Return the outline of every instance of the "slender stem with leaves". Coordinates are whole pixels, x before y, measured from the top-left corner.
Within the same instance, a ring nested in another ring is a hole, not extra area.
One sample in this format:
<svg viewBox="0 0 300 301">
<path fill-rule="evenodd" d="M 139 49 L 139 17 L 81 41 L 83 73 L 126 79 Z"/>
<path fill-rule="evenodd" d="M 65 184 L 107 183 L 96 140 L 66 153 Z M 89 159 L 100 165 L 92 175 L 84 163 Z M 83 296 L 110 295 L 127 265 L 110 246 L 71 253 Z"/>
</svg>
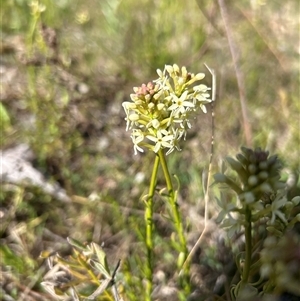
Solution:
<svg viewBox="0 0 300 301">
<path fill-rule="evenodd" d="M 159 165 L 160 157 L 156 155 L 151 178 L 148 195 L 145 201 L 145 213 L 146 235 L 146 239 L 145 239 L 147 251 L 147 264 L 145 272 L 147 281 L 146 284 L 146 300 L 151 300 L 150 295 L 151 297 L 152 288 L 153 266 L 153 200 L 157 179 L 157 174 Z"/>
<path fill-rule="evenodd" d="M 177 263 L 177 269 L 183 271 L 180 276 L 180 281 L 181 285 L 188 294 L 190 292 L 189 275 L 189 265 L 186 265 L 183 269 L 183 265 L 187 258 L 188 254 L 187 244 L 186 241 L 182 218 L 177 201 L 177 192 L 175 192 L 173 186 L 166 159 L 163 150 L 159 150 L 158 155 L 159 155 L 163 171 L 167 186 L 168 194 L 168 202 L 171 209 L 171 220 L 175 229 L 177 236 L 179 240 L 179 243 L 176 243 L 176 248 L 179 252 Z"/>
<path fill-rule="evenodd" d="M 167 186 L 168 194 L 168 200 L 170 205 L 171 205 L 174 224 L 179 240 L 180 252 L 184 255 L 180 255 L 185 259 L 187 255 L 187 250 L 186 241 L 181 215 L 177 201 L 176 192 L 175 194 L 170 174 L 168 168 L 166 159 L 163 150 L 160 150 L 158 153 L 161 163 L 163 171 Z"/>
</svg>

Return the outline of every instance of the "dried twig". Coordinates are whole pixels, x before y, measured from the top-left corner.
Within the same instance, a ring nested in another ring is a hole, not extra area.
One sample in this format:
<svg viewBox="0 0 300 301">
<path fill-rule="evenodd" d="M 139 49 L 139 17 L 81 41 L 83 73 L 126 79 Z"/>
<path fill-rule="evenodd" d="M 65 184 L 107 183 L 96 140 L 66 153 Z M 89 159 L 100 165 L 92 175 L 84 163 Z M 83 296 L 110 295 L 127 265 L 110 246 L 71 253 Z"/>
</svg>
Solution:
<svg viewBox="0 0 300 301">
<path fill-rule="evenodd" d="M 192 257 L 196 251 L 202 241 L 202 240 L 208 229 L 208 225 L 209 217 L 208 213 L 209 191 L 211 174 L 213 157 L 214 149 L 214 102 L 216 98 L 216 78 L 215 71 L 211 69 L 205 64 L 206 67 L 211 74 L 212 76 L 212 94 L 211 111 L 212 115 L 211 122 L 212 123 L 211 128 L 211 149 L 209 163 L 207 178 L 206 184 L 204 184 L 205 196 L 204 222 L 204 228 L 196 243 L 195 244 L 188 255 L 181 269 L 181 273 L 191 261 Z"/>
</svg>

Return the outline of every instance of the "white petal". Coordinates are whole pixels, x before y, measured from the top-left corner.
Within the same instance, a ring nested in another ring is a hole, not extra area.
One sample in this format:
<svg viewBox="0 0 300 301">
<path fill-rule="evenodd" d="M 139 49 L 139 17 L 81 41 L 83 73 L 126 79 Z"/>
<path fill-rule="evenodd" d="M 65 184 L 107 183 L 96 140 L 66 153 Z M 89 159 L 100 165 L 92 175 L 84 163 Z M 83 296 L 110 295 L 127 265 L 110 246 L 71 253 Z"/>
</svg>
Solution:
<svg viewBox="0 0 300 301">
<path fill-rule="evenodd" d="M 158 139 L 156 139 L 158 138 L 150 135 L 148 135 L 145 137 L 154 142 L 157 142 Z"/>
</svg>

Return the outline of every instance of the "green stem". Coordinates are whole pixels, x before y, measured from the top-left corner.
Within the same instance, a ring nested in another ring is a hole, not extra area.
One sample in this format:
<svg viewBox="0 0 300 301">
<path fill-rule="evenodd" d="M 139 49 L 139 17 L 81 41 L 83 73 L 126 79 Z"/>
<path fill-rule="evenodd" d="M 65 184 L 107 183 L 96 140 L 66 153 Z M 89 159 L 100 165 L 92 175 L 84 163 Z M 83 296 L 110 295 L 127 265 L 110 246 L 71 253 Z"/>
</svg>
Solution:
<svg viewBox="0 0 300 301">
<path fill-rule="evenodd" d="M 248 205 L 247 207 L 246 205 L 245 214 L 245 260 L 243 269 L 242 280 L 242 285 L 244 285 L 248 283 L 250 270 L 251 266 L 252 250 L 252 226 L 251 222 L 252 216 L 251 210 Z"/>
<path fill-rule="evenodd" d="M 170 175 L 165 157 L 165 155 L 162 149 L 160 149 L 158 153 L 161 163 L 167 186 L 169 199 L 170 204 L 172 209 L 174 221 L 174 223 L 179 239 L 181 251 L 184 255 L 183 262 L 184 262 L 187 256 L 187 248 L 186 241 L 183 228 L 181 215 L 179 209 L 179 208 L 174 191 L 173 186 Z"/>
<path fill-rule="evenodd" d="M 156 156 L 153 168 L 149 189 L 149 190 L 146 202 L 145 216 L 146 232 L 146 240 L 147 256 L 146 279 L 147 279 L 146 286 L 146 301 L 150 301 L 151 299 L 152 288 L 153 268 L 153 199 L 155 191 L 158 170 L 160 158 L 157 154 Z"/>
</svg>

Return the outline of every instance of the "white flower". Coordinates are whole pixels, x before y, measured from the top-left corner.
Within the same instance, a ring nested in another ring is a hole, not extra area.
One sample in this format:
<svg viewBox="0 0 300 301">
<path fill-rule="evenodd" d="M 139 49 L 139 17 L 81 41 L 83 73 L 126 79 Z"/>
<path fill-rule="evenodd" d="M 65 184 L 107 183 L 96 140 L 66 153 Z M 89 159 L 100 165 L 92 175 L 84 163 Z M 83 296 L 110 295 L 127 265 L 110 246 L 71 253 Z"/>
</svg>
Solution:
<svg viewBox="0 0 300 301">
<path fill-rule="evenodd" d="M 188 100 L 187 101 L 188 91 L 186 91 L 178 98 L 175 94 L 171 94 L 171 97 L 173 104 L 167 109 L 173 111 L 171 114 L 173 115 L 177 115 L 179 113 L 185 113 L 187 108 L 193 108 L 194 106 L 194 104 Z"/>
<path fill-rule="evenodd" d="M 145 136 L 150 140 L 154 142 L 155 142 L 154 151 L 156 153 L 162 148 L 171 148 L 173 147 L 173 143 L 174 137 L 171 133 L 171 136 L 168 131 L 164 130 L 158 130 L 156 134 L 156 136 L 149 135 Z"/>
<path fill-rule="evenodd" d="M 140 144 L 144 139 L 144 135 L 142 131 L 137 129 L 133 129 L 132 135 L 131 136 L 134 146 L 134 154 L 137 154 L 138 150 L 140 152 L 144 152 L 144 150 L 137 144 Z"/>
<path fill-rule="evenodd" d="M 276 216 L 280 218 L 281 219 L 283 223 L 287 224 L 287 221 L 285 215 L 280 209 L 287 203 L 287 199 L 285 195 L 279 194 L 277 194 L 276 198 L 273 200 L 270 206 L 271 206 L 271 219 L 270 223 L 273 224 L 274 224 L 276 217 Z"/>
<path fill-rule="evenodd" d="M 173 133 L 173 143 L 172 148 L 170 148 L 166 154 L 167 155 L 168 155 L 174 151 L 175 148 L 177 151 L 181 151 L 180 144 L 179 146 L 179 141 L 184 134 L 185 136 L 185 131 L 183 129 L 179 129 L 177 128 L 171 127 L 171 129 Z"/>
</svg>

